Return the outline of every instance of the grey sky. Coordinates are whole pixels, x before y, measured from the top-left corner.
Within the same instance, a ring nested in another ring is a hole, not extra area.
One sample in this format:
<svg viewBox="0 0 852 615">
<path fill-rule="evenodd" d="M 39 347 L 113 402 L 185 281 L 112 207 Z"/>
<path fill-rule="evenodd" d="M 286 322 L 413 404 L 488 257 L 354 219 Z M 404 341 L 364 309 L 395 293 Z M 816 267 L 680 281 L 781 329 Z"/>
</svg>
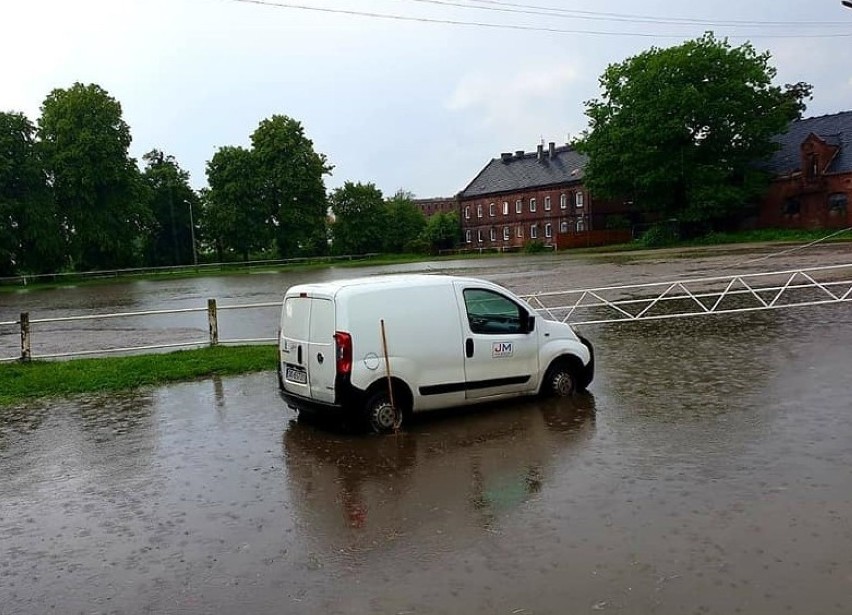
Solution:
<svg viewBox="0 0 852 615">
<path fill-rule="evenodd" d="M 426 18 L 559 29 L 638 33 L 643 36 L 627 36 L 556 33 L 386 20 L 217 0 L 2 0 L 0 27 L 0 111 L 23 111 L 35 122 L 48 91 L 77 81 L 100 84 L 121 102 L 133 136 L 132 154 L 137 158 L 155 146 L 176 157 L 198 187 L 205 185 L 204 165 L 220 145 L 248 145 L 248 137 L 262 119 L 278 112 L 302 121 L 317 150 L 326 154 L 336 170 L 326 184 L 332 188 L 346 181 L 372 181 L 387 194 L 403 187 L 421 197 L 451 195 L 463 189 L 488 160 L 503 151 L 532 150 L 540 140 L 562 142 L 586 128 L 583 101 L 598 96 L 598 78 L 606 66 L 654 46 L 666 47 L 711 30 L 737 44 L 750 38 L 758 50 L 770 50 L 780 83 L 807 81 L 816 87 L 806 115 L 819 115 L 852 108 L 852 9 L 843 8 L 838 0 L 718 0 L 714 2 L 601 0 L 592 4 L 565 0 L 501 0 L 505 4 L 708 21 L 718 25 L 647 23 L 498 12 L 413 0 L 272 0 L 268 2 Z M 474 0 L 444 0 L 483 7 L 498 5 Z M 797 27 L 774 27 L 765 22 L 797 22 Z M 781 38 L 805 35 L 847 35 L 830 38 Z M 748 26 L 731 25 L 735 20 L 756 22 Z"/>
</svg>

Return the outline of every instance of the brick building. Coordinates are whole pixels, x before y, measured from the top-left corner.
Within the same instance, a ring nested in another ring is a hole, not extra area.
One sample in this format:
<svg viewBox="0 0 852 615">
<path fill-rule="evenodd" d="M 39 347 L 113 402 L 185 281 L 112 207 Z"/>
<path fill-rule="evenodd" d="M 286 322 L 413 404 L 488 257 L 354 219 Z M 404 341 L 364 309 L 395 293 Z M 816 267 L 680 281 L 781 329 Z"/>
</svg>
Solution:
<svg viewBox="0 0 852 615">
<path fill-rule="evenodd" d="M 567 145 L 558 147 L 552 141 L 546 149 L 540 144 L 535 152 L 503 153 L 500 158 L 492 159 L 458 196 L 464 248 L 517 248 L 533 240 L 552 246 L 596 245 L 629 239 L 629 232 L 617 234 L 605 231 L 609 216 L 629 216 L 628 205 L 623 202 L 610 202 L 594 199 L 583 186 L 583 170 L 588 158 Z"/>
<path fill-rule="evenodd" d="M 436 197 L 438 198 L 413 199 L 413 204 L 418 207 L 427 219 L 437 213 L 441 213 L 458 212 L 459 207 L 456 197 Z"/>
<path fill-rule="evenodd" d="M 780 148 L 769 161 L 766 169 L 774 176 L 769 189 L 760 205 L 759 226 L 773 228 L 846 228 L 852 226 L 852 213 L 849 206 L 852 201 L 852 110 L 840 113 L 799 120 L 792 123 L 787 132 L 778 137 Z"/>
</svg>

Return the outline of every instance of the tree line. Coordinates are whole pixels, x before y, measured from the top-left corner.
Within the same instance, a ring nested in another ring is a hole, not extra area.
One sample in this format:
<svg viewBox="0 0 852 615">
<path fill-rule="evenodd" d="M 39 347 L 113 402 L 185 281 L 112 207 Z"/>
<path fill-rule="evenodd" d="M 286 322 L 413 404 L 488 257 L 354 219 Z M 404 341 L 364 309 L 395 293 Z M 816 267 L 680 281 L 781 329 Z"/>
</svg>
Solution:
<svg viewBox="0 0 852 615">
<path fill-rule="evenodd" d="M 457 214 L 438 214 L 426 220 L 404 190 L 386 198 L 374 184 L 348 182 L 328 194 L 323 180 L 333 171 L 325 155 L 315 151 L 300 122 L 280 114 L 263 120 L 250 137 L 250 147 L 221 146 L 206 166 L 208 188 L 195 192 L 175 158 L 155 149 L 144 155 L 142 169 L 127 153 L 132 138 L 118 102 L 99 86 L 78 84 L 49 93 L 35 125 L 21 113 L 0 113 L 0 275 L 192 263 L 198 250 L 205 258 L 219 260 L 380 252 L 427 251 L 451 247 L 461 238 Z M 647 221 L 685 221 L 705 230 L 721 228 L 740 220 L 764 193 L 770 177 L 761 164 L 778 148 L 774 138 L 804 112 L 813 87 L 804 82 L 778 87 L 768 53 L 758 53 L 749 43 L 736 47 L 709 34 L 666 49 L 653 48 L 607 68 L 600 79 L 601 97 L 585 102 L 590 127 L 574 144 L 588 156 L 583 182 L 595 197 L 630 202 Z"/>
<path fill-rule="evenodd" d="M 375 185 L 349 182 L 328 194 L 323 179 L 333 171 L 325 155 L 316 152 L 301 123 L 282 114 L 263 120 L 250 137 L 251 147 L 220 147 L 206 164 L 207 187 L 197 191 L 190 186 L 189 175 L 173 156 L 155 148 L 143 156 L 141 166 L 128 154 L 132 135 L 119 102 L 99 85 L 77 83 L 66 89 L 56 89 L 47 96 L 35 124 L 21 112 L 0 112 L 0 276 L 133 267 L 193 264 L 199 258 L 222 261 L 378 252 L 427 251 L 452 245 L 459 237 L 458 219 L 446 214 L 428 221 L 403 190 L 386 199 Z"/>
</svg>

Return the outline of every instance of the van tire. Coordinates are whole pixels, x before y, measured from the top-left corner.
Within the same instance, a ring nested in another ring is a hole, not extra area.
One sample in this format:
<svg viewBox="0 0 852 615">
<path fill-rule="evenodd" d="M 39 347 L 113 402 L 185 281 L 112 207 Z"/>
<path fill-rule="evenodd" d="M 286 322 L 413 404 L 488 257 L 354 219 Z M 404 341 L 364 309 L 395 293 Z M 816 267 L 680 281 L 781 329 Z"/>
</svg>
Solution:
<svg viewBox="0 0 852 615">
<path fill-rule="evenodd" d="M 546 394 L 558 397 L 568 397 L 574 394 L 579 388 L 580 382 L 575 371 L 567 361 L 558 361 L 552 365 L 548 370 L 545 377 L 543 391 Z"/>
<path fill-rule="evenodd" d="M 365 416 L 368 425 L 373 432 L 379 434 L 391 433 L 398 430 L 402 424 L 403 414 L 400 408 L 391 404 L 387 391 L 377 391 L 368 400 L 365 405 Z"/>
</svg>

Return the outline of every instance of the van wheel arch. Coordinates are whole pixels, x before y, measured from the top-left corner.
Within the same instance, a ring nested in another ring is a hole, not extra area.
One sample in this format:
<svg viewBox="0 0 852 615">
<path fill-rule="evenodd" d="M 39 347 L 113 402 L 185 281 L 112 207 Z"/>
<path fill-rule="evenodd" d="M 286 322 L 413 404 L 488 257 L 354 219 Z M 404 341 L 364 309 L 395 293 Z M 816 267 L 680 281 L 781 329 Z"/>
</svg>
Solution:
<svg viewBox="0 0 852 615">
<path fill-rule="evenodd" d="M 407 384 L 398 378 L 391 378 L 395 410 L 398 414 L 393 427 L 389 426 L 388 422 L 379 420 L 373 416 L 375 412 L 380 411 L 379 406 L 385 406 L 389 405 L 388 383 L 386 378 L 381 378 L 368 387 L 363 397 L 365 401 L 363 409 L 368 426 L 376 433 L 386 433 L 392 431 L 400 426 L 406 417 L 410 415 L 413 403 L 413 396 Z"/>
<path fill-rule="evenodd" d="M 568 396 L 576 392 L 585 390 L 588 385 L 584 378 L 584 367 L 582 362 L 576 355 L 561 355 L 553 360 L 548 367 L 542 380 L 539 391 L 540 395 Z"/>
</svg>

